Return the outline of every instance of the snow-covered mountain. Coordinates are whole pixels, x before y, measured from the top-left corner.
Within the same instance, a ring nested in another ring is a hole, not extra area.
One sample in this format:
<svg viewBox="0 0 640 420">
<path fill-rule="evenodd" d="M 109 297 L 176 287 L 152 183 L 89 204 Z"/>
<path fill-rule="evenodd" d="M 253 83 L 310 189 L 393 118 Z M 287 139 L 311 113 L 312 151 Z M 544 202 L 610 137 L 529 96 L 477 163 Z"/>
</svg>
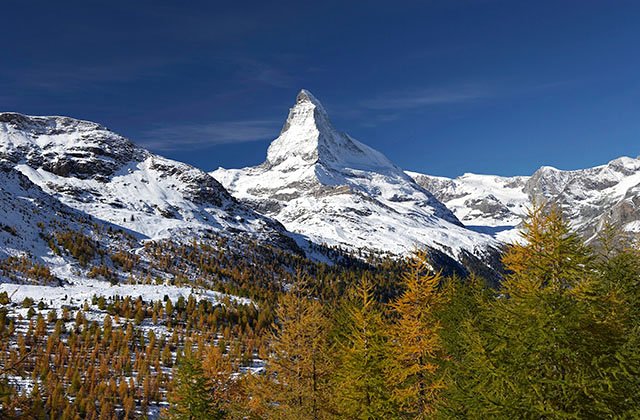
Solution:
<svg viewBox="0 0 640 420">
<path fill-rule="evenodd" d="M 457 259 L 469 254 L 483 255 L 499 244 L 492 236 L 466 229 L 449 209 L 379 152 L 336 130 L 331 123 L 325 109 L 311 93 L 303 89 L 298 95 L 279 136 L 269 146 L 266 161 L 259 166 L 240 169 L 218 169 L 212 173 L 233 195 L 262 213 L 279 221 L 289 230 L 303 235 L 315 242 L 338 246 L 353 250 L 371 249 L 398 255 L 408 253 L 416 247 L 428 246 Z"/>
<path fill-rule="evenodd" d="M 243 234 L 250 238 L 266 241 L 288 241 L 285 230 L 280 224 L 257 213 L 235 199 L 213 178 L 206 173 L 188 165 L 160 157 L 136 146 L 130 141 L 98 124 L 65 117 L 35 117 L 12 113 L 0 113 L 0 162 L 20 172 L 46 193 L 60 201 L 64 205 L 102 221 L 115 224 L 149 239 L 172 239 L 189 238 L 208 232 L 225 235 Z"/>
<path fill-rule="evenodd" d="M 78 230 L 81 225 L 89 223 L 81 215 L 44 192 L 26 177 L 6 162 L 0 161 L 0 212 L 3 216 L 0 220 L 0 259 L 11 256 L 16 256 L 26 253 L 37 258 L 49 254 L 50 250 L 41 234 L 46 227 L 51 230 L 55 227 Z"/>
<path fill-rule="evenodd" d="M 622 157 L 600 166 L 579 170 L 565 171 L 547 166 L 542 167 L 531 176 L 505 177 L 469 174 L 453 179 L 408 172 L 420 185 L 429 190 L 452 210 L 464 224 L 474 229 L 494 233 L 500 240 L 509 241 L 517 237 L 517 229 L 533 201 L 557 203 L 575 229 L 589 239 L 599 232 L 605 222 L 611 222 L 632 233 L 640 233 L 640 160 L 627 157 Z"/>
<path fill-rule="evenodd" d="M 617 224 L 625 230 L 634 233 L 640 232 L 640 160 L 627 157 L 620 157 L 604 165 L 586 169 L 571 171 L 563 171 L 549 167 L 544 167 L 535 172 L 525 186 L 525 190 L 531 197 L 538 196 L 545 197 L 559 204 L 562 209 L 577 230 L 589 238 L 596 234 L 607 221 Z"/>
<path fill-rule="evenodd" d="M 487 175 L 480 175 L 468 173 L 454 179 L 443 177 L 433 176 L 407 171 L 406 173 L 415 179 L 418 184 L 430 191 L 451 210 L 468 228 L 493 235 L 502 242 L 510 242 L 518 236 L 518 227 L 527 213 L 527 209 L 530 204 L 529 195 L 523 190 L 529 177 L 503 177 Z"/>
</svg>

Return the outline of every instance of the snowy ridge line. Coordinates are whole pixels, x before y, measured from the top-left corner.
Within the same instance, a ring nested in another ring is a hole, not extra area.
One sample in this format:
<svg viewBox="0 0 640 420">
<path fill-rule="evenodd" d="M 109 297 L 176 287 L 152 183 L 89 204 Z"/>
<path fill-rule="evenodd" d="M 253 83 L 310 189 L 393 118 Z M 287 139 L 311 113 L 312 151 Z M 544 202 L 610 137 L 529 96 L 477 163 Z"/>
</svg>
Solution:
<svg viewBox="0 0 640 420">
<path fill-rule="evenodd" d="M 420 185 L 429 190 L 452 210 L 461 221 L 469 227 L 491 233 L 504 242 L 517 241 L 520 224 L 534 201 L 554 203 L 561 208 L 574 229 L 590 240 L 594 239 L 605 224 L 610 223 L 618 226 L 632 236 L 640 234 L 640 159 L 621 156 L 605 164 L 590 168 L 567 171 L 544 165 L 531 176 L 504 177 L 488 175 L 466 174 L 454 179 L 407 171 Z"/>
<path fill-rule="evenodd" d="M 45 192 L 70 207 L 103 221 L 111 223 L 150 239 L 196 236 L 201 232 L 212 231 L 231 237 L 240 232 L 252 238 L 281 244 L 290 243 L 283 228 L 278 223 L 258 214 L 236 200 L 214 179 L 204 172 L 188 165 L 158 156 L 135 145 L 130 141 L 98 124 L 65 117 L 32 117 L 14 113 L 0 113 L 0 160 L 20 171 Z"/>
</svg>

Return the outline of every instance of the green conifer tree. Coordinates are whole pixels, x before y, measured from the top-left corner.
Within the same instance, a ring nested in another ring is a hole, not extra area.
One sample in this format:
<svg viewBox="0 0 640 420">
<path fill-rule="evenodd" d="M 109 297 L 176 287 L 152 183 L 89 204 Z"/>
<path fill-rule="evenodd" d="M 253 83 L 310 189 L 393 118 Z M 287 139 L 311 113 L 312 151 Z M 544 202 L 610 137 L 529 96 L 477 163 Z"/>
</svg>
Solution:
<svg viewBox="0 0 640 420">
<path fill-rule="evenodd" d="M 619 379 L 623 369 L 618 358 L 624 341 L 623 315 L 618 308 L 621 303 L 614 294 L 603 293 L 593 263 L 593 253 L 569 228 L 557 208 L 548 210 L 538 206 L 532 210 L 524 235 L 524 243 L 511 246 L 503 259 L 509 273 L 495 298 L 479 302 L 482 306 L 478 316 L 462 322 L 459 327 L 463 352 L 456 354 L 449 376 L 446 409 L 448 416 L 478 418 L 612 418 L 627 412 L 627 407 L 637 394 L 631 393 L 624 380 Z"/>
<path fill-rule="evenodd" d="M 191 354 L 186 354 L 181 357 L 176 370 L 171 392 L 168 397 L 170 407 L 167 412 L 167 418 L 173 420 L 222 419 L 224 414 L 217 408 L 203 370 L 201 361 Z"/>
<path fill-rule="evenodd" d="M 329 379 L 332 369 L 328 339 L 329 323 L 322 306 L 317 300 L 307 297 L 302 287 L 298 283 L 291 291 L 281 297 L 276 314 L 277 321 L 267 364 L 266 378 L 254 378 L 252 389 L 253 398 L 252 405 L 254 411 L 271 418 L 290 419 L 297 419 L 301 418 L 314 419 L 330 418 L 331 413 Z"/>
<path fill-rule="evenodd" d="M 338 366 L 335 376 L 334 390 L 336 403 L 342 417 L 353 419 L 386 419 L 395 415 L 386 376 L 389 348 L 386 323 L 378 303 L 374 298 L 374 288 L 370 279 L 363 277 L 357 286 L 352 290 L 343 307 L 344 317 L 340 323 L 337 350 Z"/>
</svg>

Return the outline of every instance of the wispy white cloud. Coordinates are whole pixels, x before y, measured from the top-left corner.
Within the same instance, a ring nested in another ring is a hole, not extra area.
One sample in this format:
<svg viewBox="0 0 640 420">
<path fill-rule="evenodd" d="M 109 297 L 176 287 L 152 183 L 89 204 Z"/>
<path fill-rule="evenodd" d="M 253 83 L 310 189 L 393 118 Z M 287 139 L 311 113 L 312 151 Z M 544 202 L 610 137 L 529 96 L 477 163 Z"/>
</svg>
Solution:
<svg viewBox="0 0 640 420">
<path fill-rule="evenodd" d="M 165 151 L 179 150 L 183 148 L 196 149 L 214 145 L 249 142 L 269 139 L 276 137 L 279 122 L 272 120 L 247 120 L 245 121 L 236 121 L 218 122 L 203 124 L 188 124 L 155 128 L 142 133 L 139 137 L 138 143 L 143 146 L 154 150 Z"/>
<path fill-rule="evenodd" d="M 57 64 L 45 63 L 26 69 L 15 69 L 6 75 L 14 84 L 26 88 L 33 88 L 51 91 L 65 91 L 98 86 L 105 83 L 115 83 L 137 81 L 150 76 L 162 73 L 167 66 L 172 62 L 164 59 L 147 58 L 143 59 L 131 59 L 99 64 Z"/>
<path fill-rule="evenodd" d="M 395 110 L 419 108 L 431 106 L 455 104 L 467 103 L 488 98 L 494 95 L 493 91 L 485 87 L 468 85 L 449 88 L 438 88 L 416 89 L 405 91 L 388 92 L 366 100 L 361 103 L 363 107 L 373 110 Z"/>
<path fill-rule="evenodd" d="M 363 108 L 372 111 L 398 111 L 417 108 L 470 103 L 499 98 L 516 97 L 544 92 L 564 89 L 574 87 L 584 82 L 580 80 L 562 80 L 558 81 L 532 82 L 531 81 L 519 83 L 514 82 L 497 84 L 489 82 L 485 83 L 470 83 L 440 87 L 425 88 L 421 87 L 408 90 L 399 90 L 383 92 L 373 97 L 364 100 L 360 104 Z"/>
</svg>

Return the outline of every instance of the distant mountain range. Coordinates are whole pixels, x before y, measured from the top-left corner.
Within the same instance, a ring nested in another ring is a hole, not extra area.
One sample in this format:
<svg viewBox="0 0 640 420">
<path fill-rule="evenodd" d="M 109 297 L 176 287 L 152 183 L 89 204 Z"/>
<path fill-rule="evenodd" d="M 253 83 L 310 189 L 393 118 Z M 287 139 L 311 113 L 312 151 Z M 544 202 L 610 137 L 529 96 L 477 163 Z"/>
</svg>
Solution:
<svg viewBox="0 0 640 420">
<path fill-rule="evenodd" d="M 608 220 L 633 233 L 640 231 L 640 160 L 624 157 L 591 169 L 564 171 L 544 166 L 531 176 L 505 177 L 469 174 L 452 179 L 404 171 L 379 152 L 335 129 L 321 103 L 307 90 L 300 91 L 279 136 L 270 144 L 264 164 L 242 169 L 218 169 L 208 174 L 191 166 L 155 155 L 98 124 L 65 117 L 33 117 L 10 112 L 0 114 L 0 257 L 28 253 L 49 262 L 55 260 L 41 232 L 50 228 L 87 229 L 97 231 L 112 228 L 121 229 L 137 241 L 171 240 L 181 242 L 209 236 L 234 241 L 254 241 L 318 259 L 317 246 L 337 247 L 358 254 L 376 253 L 402 257 L 416 248 L 428 248 L 442 264 L 498 269 L 497 256 L 502 245 L 516 239 L 521 222 L 534 198 L 558 203 L 580 233 L 591 239 Z"/>
<path fill-rule="evenodd" d="M 412 172 L 406 172 L 422 186 L 430 191 L 453 212 L 468 228 L 489 233 L 506 243 L 517 238 L 519 227 L 533 201 L 540 203 L 555 203 L 560 207 L 574 229 L 588 240 L 592 240 L 607 222 L 632 235 L 640 233 L 640 159 L 622 157 L 600 166 L 581 170 L 565 171 L 546 166 L 539 169 L 531 176 L 504 177 L 485 175 L 466 174 L 454 179 L 433 176 Z"/>
</svg>

